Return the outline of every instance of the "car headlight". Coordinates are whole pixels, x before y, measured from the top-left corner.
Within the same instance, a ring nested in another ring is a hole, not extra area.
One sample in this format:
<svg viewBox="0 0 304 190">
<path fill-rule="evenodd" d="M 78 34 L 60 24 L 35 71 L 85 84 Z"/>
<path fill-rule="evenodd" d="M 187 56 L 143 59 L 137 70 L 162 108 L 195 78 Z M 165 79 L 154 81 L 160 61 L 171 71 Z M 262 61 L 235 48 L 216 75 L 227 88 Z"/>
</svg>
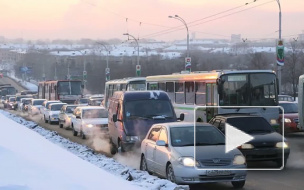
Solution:
<svg viewBox="0 0 304 190">
<path fill-rule="evenodd" d="M 198 168 L 200 166 L 199 162 L 195 161 L 194 160 L 192 157 L 182 157 L 178 159 L 179 163 L 183 165 L 183 166 L 190 167 L 194 167 L 194 163 Z"/>
<path fill-rule="evenodd" d="M 284 122 L 287 123 L 291 123 L 291 119 L 287 118 L 284 118 Z"/>
<path fill-rule="evenodd" d="M 271 123 L 273 125 L 278 123 L 276 119 L 271 119 L 270 121 L 270 125 Z"/>
<path fill-rule="evenodd" d="M 276 142 L 276 147 L 279 148 L 288 148 L 288 143 L 286 142 L 278 142 L 277 144 Z"/>
<path fill-rule="evenodd" d="M 139 137 L 137 136 L 126 136 L 126 141 L 139 141 Z"/>
<path fill-rule="evenodd" d="M 86 124 L 86 127 L 91 128 L 95 126 L 92 124 Z"/>
<path fill-rule="evenodd" d="M 244 144 L 239 147 L 242 149 L 252 149 L 255 147 L 251 144 L 247 143 L 248 144 Z"/>
<path fill-rule="evenodd" d="M 246 162 L 246 160 L 244 156 L 242 155 L 237 155 L 234 157 L 233 164 L 234 165 L 244 165 Z"/>
</svg>

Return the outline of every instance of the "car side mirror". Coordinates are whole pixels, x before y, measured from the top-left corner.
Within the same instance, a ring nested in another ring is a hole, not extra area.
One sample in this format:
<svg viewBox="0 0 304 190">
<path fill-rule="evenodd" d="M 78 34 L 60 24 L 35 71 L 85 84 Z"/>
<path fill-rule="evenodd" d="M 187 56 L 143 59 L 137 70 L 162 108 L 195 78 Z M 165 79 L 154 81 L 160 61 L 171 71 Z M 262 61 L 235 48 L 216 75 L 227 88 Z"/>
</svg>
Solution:
<svg viewBox="0 0 304 190">
<path fill-rule="evenodd" d="M 113 118 L 112 116 L 114 122 L 117 122 L 117 114 L 113 114 Z"/>
<path fill-rule="evenodd" d="M 166 146 L 167 145 L 165 141 L 163 140 L 157 140 L 156 143 L 157 146 Z"/>
<path fill-rule="evenodd" d="M 185 114 L 183 113 L 181 113 L 179 119 L 181 121 L 183 121 L 185 116 Z"/>
</svg>

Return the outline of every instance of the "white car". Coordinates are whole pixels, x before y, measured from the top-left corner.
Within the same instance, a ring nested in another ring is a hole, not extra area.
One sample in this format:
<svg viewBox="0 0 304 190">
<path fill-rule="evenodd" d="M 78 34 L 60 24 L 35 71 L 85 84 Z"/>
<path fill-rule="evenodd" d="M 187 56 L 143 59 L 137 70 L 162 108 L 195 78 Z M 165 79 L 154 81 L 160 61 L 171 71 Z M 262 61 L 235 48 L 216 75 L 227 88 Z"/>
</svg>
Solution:
<svg viewBox="0 0 304 190">
<path fill-rule="evenodd" d="M 75 109 L 71 118 L 71 125 L 73 132 L 74 137 L 75 135 L 76 137 L 79 132 L 80 136 L 84 139 L 88 136 L 93 136 L 93 135 L 98 133 L 107 134 L 108 130 L 108 113 L 106 109 L 102 107 L 91 106 L 88 106 L 84 107 L 78 107 Z"/>
<path fill-rule="evenodd" d="M 21 98 L 20 101 L 20 103 L 18 103 L 18 110 L 22 112 L 28 111 L 28 108 L 30 103 L 32 99 L 33 98 Z"/>
<path fill-rule="evenodd" d="M 51 123 L 55 122 L 58 122 L 59 120 L 59 114 L 61 109 L 63 105 L 66 105 L 66 103 L 52 103 L 48 105 L 48 109 L 45 111 L 44 116 L 45 123 L 53 124 Z"/>
<path fill-rule="evenodd" d="M 50 100 L 52 101 L 47 100 L 43 102 L 42 107 L 40 110 L 42 118 L 42 120 L 45 120 L 45 113 L 48 109 L 49 104 L 54 103 L 63 103 L 61 101 L 55 100 Z"/>
<path fill-rule="evenodd" d="M 29 115 L 36 115 L 41 113 L 40 108 L 41 110 L 43 106 L 42 105 L 45 100 L 46 102 L 46 99 L 32 99 L 30 105 L 29 103 L 28 111 Z"/>
<path fill-rule="evenodd" d="M 159 123 L 152 126 L 147 134 L 146 138 L 142 141 L 141 148 L 141 156 L 140 169 L 146 171 L 150 172 L 167 179 L 177 184 L 195 184 L 221 182 L 231 182 L 235 188 L 242 188 L 245 184 L 247 172 L 246 171 L 246 159 L 238 149 L 234 149 L 227 153 L 225 151 L 225 137 L 222 132 L 215 127 L 207 123 L 197 123 L 194 128 L 194 123 L 186 122 L 172 122 L 170 123 Z M 195 132 L 196 137 L 193 136 Z"/>
<path fill-rule="evenodd" d="M 64 127 L 66 129 L 70 128 L 71 124 L 71 118 L 75 109 L 78 106 L 76 105 L 64 105 L 61 109 L 59 115 L 59 127 L 62 128 Z"/>
</svg>

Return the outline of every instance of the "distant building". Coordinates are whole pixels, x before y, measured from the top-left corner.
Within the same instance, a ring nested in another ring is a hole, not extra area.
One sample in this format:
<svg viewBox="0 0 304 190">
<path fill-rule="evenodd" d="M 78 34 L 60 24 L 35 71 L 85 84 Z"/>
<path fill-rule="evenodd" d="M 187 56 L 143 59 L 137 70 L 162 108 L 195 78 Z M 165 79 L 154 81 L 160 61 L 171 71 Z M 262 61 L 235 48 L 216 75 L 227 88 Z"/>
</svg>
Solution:
<svg viewBox="0 0 304 190">
<path fill-rule="evenodd" d="M 301 35 L 300 33 L 298 36 L 299 41 L 304 41 L 304 31 L 303 30 Z"/>
<path fill-rule="evenodd" d="M 231 43 L 240 43 L 241 41 L 241 34 L 232 34 L 231 37 Z"/>
</svg>

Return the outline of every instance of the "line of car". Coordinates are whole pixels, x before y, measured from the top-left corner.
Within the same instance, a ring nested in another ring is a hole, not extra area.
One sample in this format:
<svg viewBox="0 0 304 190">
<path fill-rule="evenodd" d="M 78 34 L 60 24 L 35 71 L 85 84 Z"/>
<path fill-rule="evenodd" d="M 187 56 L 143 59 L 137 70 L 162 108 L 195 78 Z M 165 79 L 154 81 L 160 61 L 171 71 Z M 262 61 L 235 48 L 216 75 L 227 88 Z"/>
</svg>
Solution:
<svg viewBox="0 0 304 190">
<path fill-rule="evenodd" d="M 274 161 L 280 167 L 286 164 L 290 151 L 287 140 L 277 133 L 263 117 L 243 114 L 225 115 L 218 115 L 211 119 L 209 123 L 192 123 L 182 122 L 185 115 L 181 114 L 178 119 L 167 93 L 160 91 L 143 91 L 141 92 L 116 92 L 109 100 L 109 108 L 107 109 L 102 106 L 87 106 L 84 100 L 77 100 L 78 105 L 70 105 L 57 101 L 49 101 L 41 99 L 32 99 L 28 107 L 29 115 L 39 114 L 46 123 L 58 123 L 60 128 L 71 128 L 74 136 L 79 135 L 82 139 L 101 133 L 107 135 L 112 145 L 111 153 L 129 151 L 136 147 L 141 149 L 140 169 L 157 175 L 179 184 L 192 184 L 212 182 L 231 182 L 236 189 L 245 186 L 247 161 Z M 225 123 L 233 125 L 244 132 L 254 136 L 253 140 L 225 154 Z"/>
</svg>

